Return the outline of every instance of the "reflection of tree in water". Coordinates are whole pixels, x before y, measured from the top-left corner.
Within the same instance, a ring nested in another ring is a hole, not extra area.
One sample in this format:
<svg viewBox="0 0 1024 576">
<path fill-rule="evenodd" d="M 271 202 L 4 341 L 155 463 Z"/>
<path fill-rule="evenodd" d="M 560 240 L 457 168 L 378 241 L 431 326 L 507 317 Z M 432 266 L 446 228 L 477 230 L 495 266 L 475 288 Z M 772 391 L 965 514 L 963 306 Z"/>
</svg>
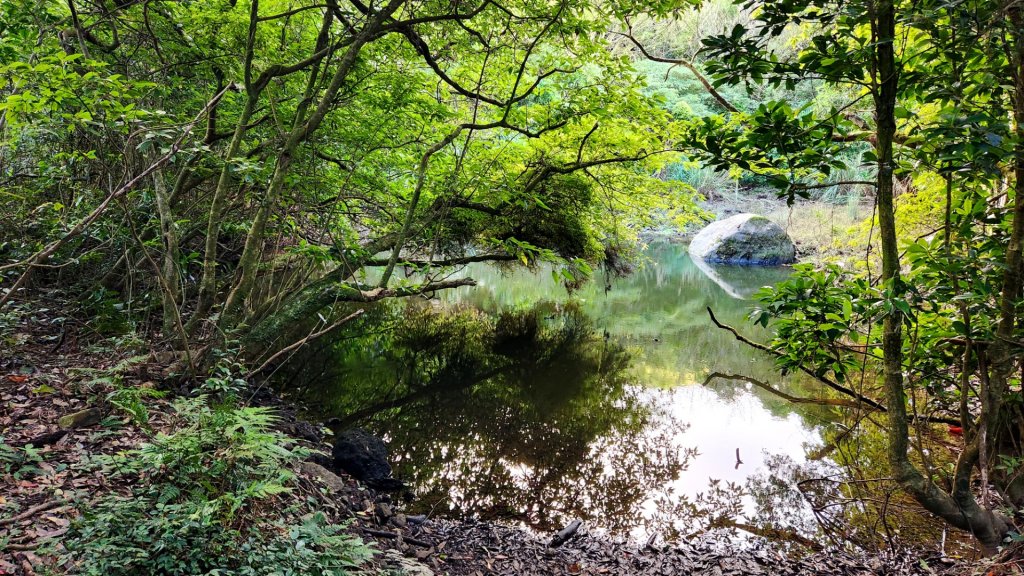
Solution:
<svg viewBox="0 0 1024 576">
<path fill-rule="evenodd" d="M 574 518 L 580 518 L 620 533 L 625 533 L 638 524 L 637 510 L 650 491 L 659 489 L 679 474 L 685 465 L 684 457 L 672 446 L 669 434 L 653 437 L 632 433 L 630 423 L 608 425 L 617 407 L 609 411 L 609 417 L 593 424 L 580 417 L 569 415 L 546 422 L 536 420 L 529 410 L 512 408 L 485 428 L 466 434 L 457 428 L 444 429 L 442 437 L 427 445 L 419 443 L 404 444 L 403 464 L 407 462 L 422 491 L 421 508 L 431 508 L 436 503 L 453 508 L 455 513 L 491 518 L 513 518 L 540 529 L 549 530 Z"/>
<path fill-rule="evenodd" d="M 784 535 L 792 535 L 790 539 L 799 541 L 801 536 L 822 545 L 828 543 L 822 540 L 822 536 L 830 539 L 832 544 L 838 544 L 840 539 L 831 539 L 838 535 L 842 518 L 842 495 L 835 480 L 841 476 L 841 471 L 827 461 L 813 460 L 800 463 L 785 455 L 771 455 L 766 458 L 765 471 L 748 478 L 745 485 L 746 492 L 754 503 L 752 514 L 748 523 L 763 531 Z"/>
<path fill-rule="evenodd" d="M 835 424 L 825 429 L 826 445 L 809 453 L 807 462 L 798 462 L 782 454 L 766 458 L 766 470 L 747 479 L 742 492 L 754 502 L 748 521 L 738 515 L 733 518 L 754 526 L 763 533 L 771 533 L 791 542 L 808 541 L 839 546 L 855 546 L 866 550 L 893 549 L 905 546 L 919 547 L 943 542 L 947 553 L 969 553 L 974 545 L 966 535 L 943 531 L 922 508 L 901 490 L 889 474 L 885 451 L 887 447 L 880 429 L 870 423 L 849 418 L 851 426 Z"/>
<path fill-rule="evenodd" d="M 546 531 L 578 518 L 624 536 L 639 528 L 668 540 L 713 528 L 728 528 L 734 523 L 813 536 L 818 529 L 802 493 L 793 486 L 802 479 L 795 467 L 773 460 L 769 473 L 743 486 L 713 481 L 704 492 L 691 498 L 672 489 L 694 451 L 681 448 L 677 439 L 686 427 L 655 404 L 657 398 L 629 384 L 631 356 L 616 340 L 596 333 L 589 318 L 574 304 L 544 303 L 491 316 L 470 308 L 436 310 L 427 306 L 383 306 L 368 312 L 365 322 L 337 340 L 331 348 L 293 362 L 290 390 L 327 417 L 336 416 L 348 426 L 367 426 L 387 435 L 398 474 L 418 490 L 414 510 L 448 515 L 512 519 Z"/>
<path fill-rule="evenodd" d="M 817 508 L 829 508 L 832 521 L 823 523 L 824 532 L 838 533 L 839 538 L 867 549 L 908 546 L 930 546 L 941 542 L 947 554 L 967 554 L 975 552 L 975 544 L 966 533 L 953 530 L 948 531 L 897 485 L 889 471 L 886 432 L 869 418 L 846 414 L 843 423 L 827 429 L 825 434 L 826 446 L 816 457 L 828 456 L 834 471 L 830 476 L 821 475 L 813 481 L 803 483 L 816 494 L 812 501 Z M 922 425 L 917 430 L 934 442 L 930 448 L 936 452 L 949 449 L 936 430 Z M 932 469 L 938 482 L 942 482 L 943 471 Z"/>
<path fill-rule="evenodd" d="M 310 379 L 294 375 L 290 380 L 307 382 L 293 391 L 325 408 L 323 416 L 338 416 L 351 425 L 367 425 L 386 434 L 395 460 L 397 475 L 412 482 L 419 495 L 415 507 L 484 518 L 513 518 L 545 531 L 576 517 L 623 534 L 641 522 L 635 515 L 651 492 L 661 489 L 682 474 L 689 454 L 672 443 L 680 426 L 646 430 L 654 407 L 626 382 L 630 356 L 624 348 L 596 334 L 589 319 L 575 306 L 544 303 L 491 318 L 469 309 L 438 313 L 428 308 L 391 309 L 390 313 L 406 316 L 393 330 L 358 339 L 340 339 L 334 377 Z M 297 363 L 300 372 L 312 370 L 309 357 Z"/>
</svg>

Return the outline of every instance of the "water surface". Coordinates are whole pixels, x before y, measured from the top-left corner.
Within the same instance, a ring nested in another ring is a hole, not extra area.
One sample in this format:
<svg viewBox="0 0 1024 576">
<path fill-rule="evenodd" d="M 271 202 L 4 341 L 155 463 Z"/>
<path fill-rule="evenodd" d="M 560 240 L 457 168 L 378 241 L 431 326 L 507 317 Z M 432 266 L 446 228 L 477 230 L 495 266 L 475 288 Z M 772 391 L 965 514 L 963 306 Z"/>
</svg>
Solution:
<svg viewBox="0 0 1024 576">
<path fill-rule="evenodd" d="M 813 386 L 797 377 L 780 378 L 769 358 L 710 323 L 707 309 L 756 340 L 767 337 L 746 320 L 754 290 L 787 278 L 788 268 L 697 266 L 682 246 L 665 244 L 650 247 L 646 264 L 630 277 L 607 281 L 601 277 L 572 295 L 554 281 L 549 270 L 526 271 L 474 264 L 460 273 L 478 280 L 479 284 L 438 295 L 447 305 L 471 307 L 489 314 L 541 305 L 541 328 L 562 331 L 539 344 L 544 349 L 506 353 L 518 365 L 458 372 L 421 352 L 401 357 L 426 364 L 431 383 L 411 384 L 410 372 L 391 356 L 383 362 L 379 343 L 349 349 L 339 376 L 306 390 L 326 412 L 360 416 L 351 422 L 385 433 L 396 460 L 396 474 L 415 485 L 414 510 L 440 515 L 502 519 L 549 531 L 577 517 L 614 534 L 642 538 L 652 531 L 686 533 L 694 523 L 695 508 L 728 508 L 747 513 L 752 503 L 738 488 L 751 476 L 766 473 L 766 460 L 774 455 L 802 462 L 806 447 L 820 442 L 819 425 L 828 415 L 813 410 L 800 412 L 780 398 L 744 383 L 730 380 L 704 381 L 711 372 L 748 375 L 795 395 L 812 395 Z M 462 357 L 465 341 L 449 354 Z M 373 386 L 353 386 L 371 379 Z"/>
</svg>

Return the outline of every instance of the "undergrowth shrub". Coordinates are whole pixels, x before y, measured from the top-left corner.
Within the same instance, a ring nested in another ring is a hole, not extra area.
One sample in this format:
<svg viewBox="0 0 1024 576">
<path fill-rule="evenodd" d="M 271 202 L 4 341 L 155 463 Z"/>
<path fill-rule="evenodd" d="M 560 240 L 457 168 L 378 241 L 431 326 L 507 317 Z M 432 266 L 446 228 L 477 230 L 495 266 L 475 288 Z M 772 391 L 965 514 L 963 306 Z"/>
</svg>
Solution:
<svg viewBox="0 0 1024 576">
<path fill-rule="evenodd" d="M 0 475 L 10 475 L 15 481 L 38 474 L 42 471 L 37 465 L 44 460 L 37 449 L 30 444 L 25 446 L 19 447 L 12 446 L 6 443 L 4 437 L 0 435 Z"/>
<path fill-rule="evenodd" d="M 149 388 L 125 384 L 125 376 L 148 359 L 148 355 L 138 355 L 123 359 L 111 367 L 99 369 L 93 368 L 73 368 L 70 373 L 87 377 L 84 383 L 85 387 L 90 390 L 103 390 L 106 394 L 106 400 L 109 404 L 129 417 L 132 422 L 143 429 L 149 430 L 149 408 L 145 400 L 156 398 L 162 398 L 166 393 Z"/>
<path fill-rule="evenodd" d="M 62 540 L 61 562 L 71 573 L 106 576 L 136 574 L 182 575 L 217 574 L 258 575 L 343 575 L 369 558 L 370 548 L 316 511 L 304 498 L 287 498 L 294 476 L 288 465 L 308 456 L 308 451 L 294 446 L 289 438 L 273 429 L 275 417 L 268 408 L 242 407 L 216 393 L 177 400 L 173 405 L 179 422 L 175 433 L 158 435 L 138 449 L 110 457 L 96 458 L 96 464 L 107 474 L 131 486 L 126 493 L 113 493 L 79 506 L 83 513 Z"/>
</svg>

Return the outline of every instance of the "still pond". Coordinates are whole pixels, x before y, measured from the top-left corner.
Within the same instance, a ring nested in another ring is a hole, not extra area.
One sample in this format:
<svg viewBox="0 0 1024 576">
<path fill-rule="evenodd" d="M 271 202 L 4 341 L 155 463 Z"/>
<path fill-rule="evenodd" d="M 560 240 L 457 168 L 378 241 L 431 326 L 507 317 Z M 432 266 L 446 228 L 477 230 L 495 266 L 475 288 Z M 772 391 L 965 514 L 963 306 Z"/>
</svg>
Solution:
<svg viewBox="0 0 1024 576">
<path fill-rule="evenodd" d="M 830 416 L 820 408 L 797 407 L 742 380 L 706 379 L 712 373 L 750 376 L 793 395 L 814 396 L 816 387 L 798 376 L 780 376 L 771 359 L 711 324 L 706 308 L 753 339 L 764 340 L 768 335 L 747 320 L 755 290 L 786 279 L 790 268 L 714 267 L 692 261 L 684 246 L 666 243 L 649 246 L 644 264 L 628 277 L 606 281 L 599 272 L 595 281 L 570 295 L 545 269 L 533 271 L 473 264 L 457 274 L 476 278 L 478 285 L 438 294 L 435 302 L 379 310 L 352 334 L 375 326 L 376 336 L 348 336 L 317 355 L 332 354 L 330 367 L 292 377 L 292 391 L 324 417 L 336 416 L 379 433 L 388 441 L 397 475 L 415 488 L 411 511 L 449 517 L 499 519 L 546 532 L 581 518 L 593 529 L 642 540 L 650 534 L 677 535 L 689 533 L 717 514 L 753 516 L 757 504 L 764 505 L 777 468 L 802 464 L 820 441 Z M 456 320 L 423 326 L 422 315 L 456 315 L 499 319 L 497 332 L 531 335 L 527 342 L 493 336 Z M 422 318 L 414 329 L 405 324 L 411 315 Z"/>
</svg>

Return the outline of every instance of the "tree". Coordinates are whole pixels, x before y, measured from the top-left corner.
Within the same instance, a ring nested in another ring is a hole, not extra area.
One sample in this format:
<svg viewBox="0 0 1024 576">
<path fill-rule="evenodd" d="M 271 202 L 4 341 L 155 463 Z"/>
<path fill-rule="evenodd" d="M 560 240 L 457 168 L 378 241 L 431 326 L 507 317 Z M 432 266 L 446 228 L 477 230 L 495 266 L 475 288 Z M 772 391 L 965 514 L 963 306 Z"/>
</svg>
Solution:
<svg viewBox="0 0 1024 576">
<path fill-rule="evenodd" d="M 1023 44 L 1019 7 L 1009 2 L 912 3 L 870 0 L 852 5 L 813 1 L 760 4 L 754 31 L 740 26 L 705 41 L 717 82 L 793 83 L 811 77 L 851 88 L 847 106 L 826 111 L 793 111 L 775 103 L 733 124 L 704 122 L 695 132 L 709 160 L 763 171 L 773 177 L 789 198 L 816 186 L 835 168 L 836 142 L 865 141 L 872 145 L 880 262 L 871 258 L 863 271 L 803 269 L 793 281 L 768 295 L 757 320 L 777 319 L 773 349 L 784 369 L 802 368 L 825 380 L 844 382 L 857 367 L 880 368 L 879 386 L 863 392 L 883 395 L 888 424 L 888 461 L 897 482 L 927 510 L 954 526 L 970 532 L 988 549 L 995 549 L 1013 525 L 1001 507 L 1019 508 L 1020 407 L 1017 311 L 1021 294 L 1021 234 L 1024 229 L 1024 201 L 1018 201 L 1024 175 L 1019 169 L 1024 147 L 1021 126 Z M 920 445 L 923 425 L 956 417 L 966 441 L 949 478 Z M 768 39 L 798 25 L 807 36 L 795 59 L 779 59 L 765 48 Z M 945 195 L 944 221 L 909 222 L 917 198 L 936 198 L 936 182 Z M 936 238 L 911 240 L 901 255 L 900 229 L 938 226 Z M 998 488 L 1002 502 L 988 496 L 990 481 Z M 918 413 L 917 407 L 927 404 L 937 416 Z M 982 487 L 977 492 L 971 485 L 976 471 Z M 897 183 L 910 191 L 897 199 Z M 951 373 L 943 359 L 960 363 Z M 912 452 L 911 429 L 919 444 Z M 727 139 L 712 136 L 725 129 Z"/>
<path fill-rule="evenodd" d="M 127 315 L 137 322 L 158 313 L 163 337 L 202 359 L 209 345 L 240 338 L 251 357 L 280 348 L 294 339 L 291 329 L 320 314 L 326 328 L 333 304 L 417 295 L 471 282 L 443 280 L 448 269 L 472 261 L 556 262 L 570 284 L 581 281 L 606 254 L 628 249 L 652 213 L 670 217 L 693 206 L 690 190 L 652 177 L 671 146 L 665 113 L 639 91 L 640 81 L 627 64 L 607 51 L 604 18 L 635 7 L 587 3 L 477 2 L 315 2 L 280 0 L 108 3 L 73 0 L 34 11 L 33 3 L 7 0 L 2 20 L 5 31 L 2 100 L 4 127 L 0 158 L 9 214 L 43 214 L 32 234 L 8 237 L 3 249 L 6 304 L 26 287 L 50 284 L 56 275 L 101 281 L 104 302 L 135 291 Z M 398 279 L 398 270 L 417 270 L 416 280 Z M 137 278 L 138 264 L 152 272 Z"/>
</svg>

